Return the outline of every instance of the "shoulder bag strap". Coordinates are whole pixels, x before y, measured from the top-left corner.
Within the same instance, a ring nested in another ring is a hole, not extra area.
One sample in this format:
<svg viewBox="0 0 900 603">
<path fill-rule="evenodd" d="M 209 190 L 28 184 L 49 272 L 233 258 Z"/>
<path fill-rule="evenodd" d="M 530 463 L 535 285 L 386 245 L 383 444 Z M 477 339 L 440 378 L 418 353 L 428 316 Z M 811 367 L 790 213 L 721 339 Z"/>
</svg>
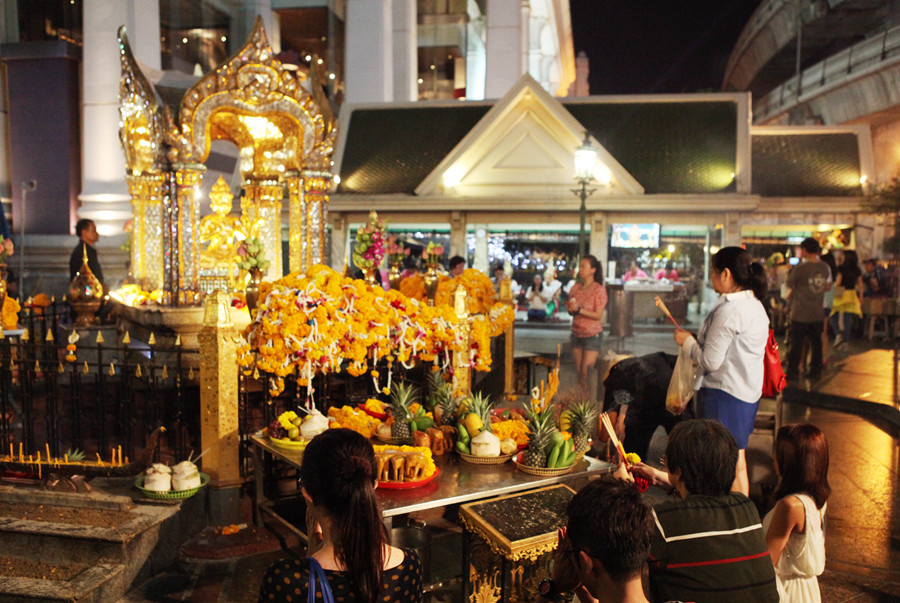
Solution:
<svg viewBox="0 0 900 603">
<path fill-rule="evenodd" d="M 314 558 L 309 557 L 309 576 L 308 603 L 316 603 L 316 582 L 319 581 L 319 589 L 321 590 L 323 598 L 323 603 L 334 603 L 334 599 L 332 591 L 326 575 L 322 567 Z"/>
</svg>

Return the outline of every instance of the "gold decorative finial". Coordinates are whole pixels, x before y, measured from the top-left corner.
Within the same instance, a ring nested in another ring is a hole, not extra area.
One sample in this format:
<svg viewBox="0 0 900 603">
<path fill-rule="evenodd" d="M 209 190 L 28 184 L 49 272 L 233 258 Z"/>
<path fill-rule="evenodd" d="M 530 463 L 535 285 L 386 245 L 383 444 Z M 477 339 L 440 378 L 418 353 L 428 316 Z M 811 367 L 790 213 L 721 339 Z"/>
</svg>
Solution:
<svg viewBox="0 0 900 603">
<path fill-rule="evenodd" d="M 130 335 L 128 331 L 126 331 L 124 336 L 122 340 L 122 345 L 126 345 L 131 343 Z"/>
<path fill-rule="evenodd" d="M 164 364 L 162 371 L 162 378 L 164 379 L 168 378 L 167 366 L 165 365 Z"/>
<path fill-rule="evenodd" d="M 115 376 L 115 370 L 114 363 L 112 362 L 110 362 L 109 370 L 108 372 L 109 376 Z"/>
<path fill-rule="evenodd" d="M 177 347 L 181 346 L 182 344 L 180 334 L 178 334 L 177 333 L 176 338 L 174 345 Z"/>
<path fill-rule="evenodd" d="M 83 373 L 85 374 L 89 374 L 89 367 L 87 362 L 85 360 L 83 367 Z"/>
<path fill-rule="evenodd" d="M 141 378 L 142 376 L 141 366 L 142 365 L 138 364 L 135 373 L 135 377 L 137 378 Z"/>
<path fill-rule="evenodd" d="M 156 340 L 155 335 L 152 331 L 148 339 L 148 345 L 152 346 L 156 344 Z"/>
<path fill-rule="evenodd" d="M 105 341 L 102 335 L 102 332 L 98 331 L 96 339 L 96 343 L 99 344 L 103 344 Z"/>
<path fill-rule="evenodd" d="M 20 338 L 22 342 L 23 341 L 26 342 L 30 340 L 30 336 L 28 328 L 25 328 Z"/>
<path fill-rule="evenodd" d="M 45 339 L 45 341 L 49 342 L 53 342 L 54 340 L 53 334 L 51 329 L 48 328 L 47 333 Z"/>
</svg>

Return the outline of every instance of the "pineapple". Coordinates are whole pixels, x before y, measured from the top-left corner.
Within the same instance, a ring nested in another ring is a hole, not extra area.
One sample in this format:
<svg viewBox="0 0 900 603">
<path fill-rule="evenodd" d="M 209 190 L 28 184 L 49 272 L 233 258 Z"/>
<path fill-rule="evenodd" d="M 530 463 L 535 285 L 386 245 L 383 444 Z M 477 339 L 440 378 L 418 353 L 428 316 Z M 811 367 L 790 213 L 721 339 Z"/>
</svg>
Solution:
<svg viewBox="0 0 900 603">
<path fill-rule="evenodd" d="M 416 390 L 411 384 L 400 382 L 396 382 L 391 392 L 389 409 L 394 421 L 391 427 L 391 436 L 395 438 L 406 439 L 411 437 L 410 421 L 411 419 L 410 405 L 414 403 L 416 396 Z"/>
<path fill-rule="evenodd" d="M 474 394 L 468 398 L 468 403 L 466 407 L 467 414 L 463 419 L 463 423 L 471 436 L 474 437 L 483 430 L 491 431 L 491 423 L 490 416 L 493 405 L 490 401 L 489 396 L 483 396 L 480 392 Z"/>
<path fill-rule="evenodd" d="M 523 460 L 525 465 L 535 467 L 546 467 L 547 461 L 547 454 L 545 450 L 550 442 L 550 439 L 555 429 L 555 421 L 553 415 L 552 410 L 548 409 L 543 411 L 538 411 L 533 409 L 528 412 L 529 430 L 529 442 Z"/>
<path fill-rule="evenodd" d="M 573 437 L 574 451 L 579 455 L 586 453 L 590 448 L 589 440 L 593 424 L 595 423 L 599 414 L 599 410 L 597 406 L 589 401 L 585 400 L 573 403 L 568 409 L 569 427 Z"/>
<path fill-rule="evenodd" d="M 452 386 L 444 380 L 444 375 L 439 371 L 436 370 L 428 372 L 427 381 L 429 394 L 426 398 L 426 407 L 433 412 L 442 409 L 437 413 L 442 413 L 447 410 L 451 403 L 452 395 Z"/>
</svg>

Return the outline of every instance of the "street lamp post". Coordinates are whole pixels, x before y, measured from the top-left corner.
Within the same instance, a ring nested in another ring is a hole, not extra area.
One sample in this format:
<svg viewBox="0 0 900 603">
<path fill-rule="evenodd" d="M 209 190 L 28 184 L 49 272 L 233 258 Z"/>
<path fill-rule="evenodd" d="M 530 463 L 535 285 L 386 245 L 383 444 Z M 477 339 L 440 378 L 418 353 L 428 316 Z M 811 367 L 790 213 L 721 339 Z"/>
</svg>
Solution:
<svg viewBox="0 0 900 603">
<path fill-rule="evenodd" d="M 590 134 L 586 130 L 583 144 L 576 148 L 574 157 L 575 177 L 580 184 L 579 188 L 571 189 L 574 194 L 580 198 L 580 226 L 578 242 L 578 254 L 579 260 L 585 256 L 586 250 L 586 234 L 585 230 L 586 212 L 586 199 L 596 190 L 586 188 L 593 179 L 597 153 L 597 149 L 590 140 Z"/>
</svg>

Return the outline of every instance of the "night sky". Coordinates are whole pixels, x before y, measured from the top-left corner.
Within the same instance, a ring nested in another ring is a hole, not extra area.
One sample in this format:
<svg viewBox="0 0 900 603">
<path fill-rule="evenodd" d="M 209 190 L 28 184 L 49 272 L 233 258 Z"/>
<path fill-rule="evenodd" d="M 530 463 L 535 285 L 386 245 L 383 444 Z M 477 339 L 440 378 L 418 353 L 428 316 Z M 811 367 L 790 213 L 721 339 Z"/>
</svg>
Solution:
<svg viewBox="0 0 900 603">
<path fill-rule="evenodd" d="M 669 93 L 720 91 L 727 60 L 740 33 L 761 0 L 570 0 L 575 53 L 585 50 L 590 58 L 590 94 Z"/>
</svg>

